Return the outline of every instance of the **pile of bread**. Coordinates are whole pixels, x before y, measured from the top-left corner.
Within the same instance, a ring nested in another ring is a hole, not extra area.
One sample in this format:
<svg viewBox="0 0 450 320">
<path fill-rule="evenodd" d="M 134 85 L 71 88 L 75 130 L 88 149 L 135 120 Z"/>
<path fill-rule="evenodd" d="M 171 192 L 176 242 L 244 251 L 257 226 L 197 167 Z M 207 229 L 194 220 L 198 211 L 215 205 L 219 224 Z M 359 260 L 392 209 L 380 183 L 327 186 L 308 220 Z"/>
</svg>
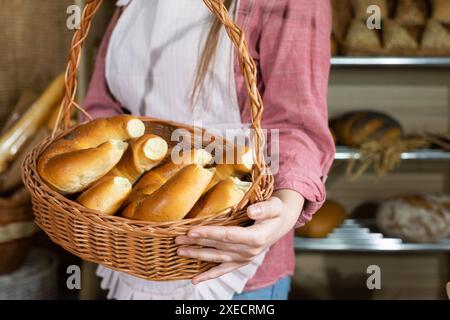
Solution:
<svg viewBox="0 0 450 320">
<path fill-rule="evenodd" d="M 446 0 L 333 0 L 334 16 L 334 25 L 333 40 L 339 44 L 340 54 L 353 56 L 368 55 L 373 55 L 444 56 L 450 55 L 450 2 Z M 367 9 L 374 5 L 379 7 L 381 16 L 381 29 L 372 29 L 367 26 L 367 20 L 373 12 Z M 334 54 L 339 53 L 335 50 Z"/>
<path fill-rule="evenodd" d="M 67 135 L 51 143 L 41 155 L 38 161 L 38 173 L 47 185 L 59 193 L 71 197 L 84 206 L 99 213 L 109 215 L 120 215 L 129 219 L 148 221 L 163 222 L 214 215 L 238 204 L 251 186 L 251 182 L 245 180 L 251 171 L 253 155 L 250 149 L 242 146 L 232 148 L 234 162 L 230 163 L 214 159 L 210 153 L 203 149 L 182 150 L 175 152 L 176 148 L 169 148 L 168 142 L 158 135 L 146 132 L 146 125 L 138 118 L 127 114 L 108 118 L 97 119 L 78 126 Z"/>
</svg>

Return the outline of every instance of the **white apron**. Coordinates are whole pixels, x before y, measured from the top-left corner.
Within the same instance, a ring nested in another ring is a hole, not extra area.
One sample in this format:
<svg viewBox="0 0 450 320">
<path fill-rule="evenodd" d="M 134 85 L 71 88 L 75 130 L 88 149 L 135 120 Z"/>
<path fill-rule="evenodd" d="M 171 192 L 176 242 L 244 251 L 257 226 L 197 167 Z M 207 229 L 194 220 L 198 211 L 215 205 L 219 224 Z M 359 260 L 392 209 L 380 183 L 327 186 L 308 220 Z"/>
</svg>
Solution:
<svg viewBox="0 0 450 320">
<path fill-rule="evenodd" d="M 111 92 L 117 100 L 133 114 L 149 116 L 219 130 L 226 128 L 242 128 L 238 102 L 234 79 L 232 44 L 223 28 L 220 34 L 216 57 L 207 75 L 202 89 L 196 102 L 192 107 L 191 96 L 197 68 L 197 64 L 211 25 L 211 13 L 202 0 L 133 0 L 119 0 L 118 5 L 129 5 L 120 18 L 112 34 L 106 58 L 106 79 Z M 218 278 L 201 283 L 195 286 L 189 280 L 162 282 L 144 280 L 100 266 L 96 272 L 102 278 L 101 287 L 109 291 L 108 298 L 123 299 L 231 299 L 235 293 L 241 293 L 246 284 L 262 263 L 265 255 L 265 251 L 247 265 Z M 236 12 L 238 4 L 229 11 Z"/>
</svg>

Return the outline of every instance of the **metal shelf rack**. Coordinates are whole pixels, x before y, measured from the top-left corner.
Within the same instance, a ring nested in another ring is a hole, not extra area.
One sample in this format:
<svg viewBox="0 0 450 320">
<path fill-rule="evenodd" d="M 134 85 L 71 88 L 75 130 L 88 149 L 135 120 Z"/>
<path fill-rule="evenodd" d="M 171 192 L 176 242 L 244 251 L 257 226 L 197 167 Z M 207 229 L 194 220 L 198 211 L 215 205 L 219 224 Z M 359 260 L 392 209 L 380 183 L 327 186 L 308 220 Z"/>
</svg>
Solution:
<svg viewBox="0 0 450 320">
<path fill-rule="evenodd" d="M 384 237 L 383 234 L 378 232 L 374 226 L 374 220 L 362 220 L 346 219 L 342 225 L 334 230 L 328 237 L 321 239 L 317 239 L 296 237 L 294 243 L 295 249 L 301 252 L 321 251 L 338 252 L 346 251 L 349 252 L 450 252 L 450 238 L 436 243 L 404 243 L 401 239 Z"/>
<path fill-rule="evenodd" d="M 332 66 L 337 68 L 348 67 L 365 67 L 378 68 L 376 67 L 385 68 L 391 67 L 414 68 L 450 68 L 450 57 L 333 57 L 331 61 Z"/>
<path fill-rule="evenodd" d="M 414 151 L 406 152 L 401 155 L 402 160 L 417 160 L 440 161 L 450 161 L 450 152 L 440 150 L 430 149 L 422 149 Z M 335 160 L 359 159 L 360 155 L 357 149 L 354 149 L 342 146 L 336 146 Z"/>
</svg>

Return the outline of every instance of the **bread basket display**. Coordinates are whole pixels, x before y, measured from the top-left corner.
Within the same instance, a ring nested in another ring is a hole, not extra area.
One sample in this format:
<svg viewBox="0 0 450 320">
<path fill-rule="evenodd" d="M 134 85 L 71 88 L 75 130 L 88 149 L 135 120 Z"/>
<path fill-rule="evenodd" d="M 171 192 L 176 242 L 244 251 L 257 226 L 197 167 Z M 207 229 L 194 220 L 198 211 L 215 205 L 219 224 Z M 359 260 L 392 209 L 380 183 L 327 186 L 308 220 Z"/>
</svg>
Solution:
<svg viewBox="0 0 450 320">
<path fill-rule="evenodd" d="M 232 20 L 221 0 L 204 0 L 205 4 L 224 26 L 236 49 L 248 92 L 252 124 L 251 148 L 253 155 L 253 165 L 248 178 L 251 186 L 237 205 L 210 216 L 196 215 L 196 217 L 164 222 L 132 220 L 119 216 L 101 214 L 80 204 L 70 197 L 56 191 L 46 183 L 39 173 L 39 161 L 52 143 L 63 137 L 70 139 L 79 126 L 71 127 L 70 118 L 76 108 L 90 118 L 86 111 L 75 102 L 77 87 L 77 73 L 83 44 L 89 32 L 93 17 L 102 4 L 102 0 L 87 1 L 80 27 L 73 36 L 65 78 L 65 94 L 58 117 L 58 123 L 51 137 L 46 139 L 29 153 L 23 164 L 23 181 L 31 194 L 36 224 L 55 242 L 73 254 L 85 260 L 144 279 L 162 281 L 188 279 L 215 266 L 217 264 L 178 256 L 177 252 L 178 246 L 174 241 L 175 237 L 186 234 L 193 226 L 204 225 L 247 225 L 251 223 L 246 214 L 246 207 L 250 204 L 268 199 L 273 191 L 273 178 L 264 160 L 263 153 L 265 139 L 260 125 L 263 109 L 262 100 L 257 88 L 257 67 L 249 52 L 242 30 Z M 167 141 L 170 149 L 172 132 L 177 129 L 183 129 L 192 134 L 191 146 L 199 144 L 198 137 L 194 132 L 206 132 L 202 129 L 147 117 L 138 117 L 145 125 L 145 133 L 157 135 Z M 225 145 L 229 143 L 219 136 L 210 137 L 199 142 L 204 149 L 213 140 Z"/>
</svg>

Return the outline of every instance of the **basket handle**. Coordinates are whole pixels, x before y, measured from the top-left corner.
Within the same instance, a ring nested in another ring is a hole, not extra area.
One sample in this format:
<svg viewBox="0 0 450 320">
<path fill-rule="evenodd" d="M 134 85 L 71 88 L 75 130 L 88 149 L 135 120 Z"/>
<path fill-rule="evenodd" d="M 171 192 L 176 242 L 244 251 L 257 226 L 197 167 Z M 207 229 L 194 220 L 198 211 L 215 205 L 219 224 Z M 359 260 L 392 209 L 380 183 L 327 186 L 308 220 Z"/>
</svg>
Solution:
<svg viewBox="0 0 450 320">
<path fill-rule="evenodd" d="M 243 74 L 249 98 L 249 106 L 251 114 L 252 128 L 254 133 L 253 140 L 253 144 L 255 155 L 254 175 L 258 176 L 262 174 L 267 174 L 263 153 L 265 138 L 261 128 L 261 120 L 263 112 L 263 103 L 257 85 L 257 68 L 255 63 L 249 52 L 247 43 L 243 32 L 235 23 L 231 18 L 222 0 L 203 0 L 206 5 L 214 15 L 218 18 L 225 28 L 229 37 L 238 51 L 239 62 L 241 70 Z M 66 129 L 70 126 L 70 109 L 74 107 L 91 119 L 88 113 L 80 106 L 76 103 L 75 99 L 77 87 L 77 73 L 81 56 L 81 50 L 85 40 L 89 33 L 93 17 L 104 0 L 88 0 L 84 9 L 80 27 L 73 35 L 65 77 L 65 94 L 59 112 L 56 125 L 53 132 L 52 137 L 56 134 L 57 130 Z"/>
</svg>

